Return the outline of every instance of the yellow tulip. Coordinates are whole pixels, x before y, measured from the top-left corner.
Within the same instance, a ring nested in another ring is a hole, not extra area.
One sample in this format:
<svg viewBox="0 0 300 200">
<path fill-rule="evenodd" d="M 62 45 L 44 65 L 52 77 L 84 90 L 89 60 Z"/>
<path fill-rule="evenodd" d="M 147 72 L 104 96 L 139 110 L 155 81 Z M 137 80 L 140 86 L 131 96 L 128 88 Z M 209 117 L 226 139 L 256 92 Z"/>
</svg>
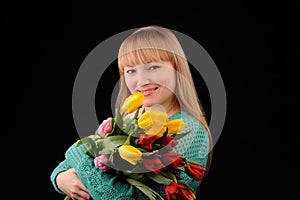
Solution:
<svg viewBox="0 0 300 200">
<path fill-rule="evenodd" d="M 168 133 L 173 134 L 174 134 L 184 129 L 186 125 L 182 119 L 176 119 L 165 123 L 165 125 L 168 129 Z"/>
<path fill-rule="evenodd" d="M 120 157 L 128 162 L 133 165 L 136 165 L 138 161 L 142 159 L 142 152 L 136 148 L 130 145 L 121 145 L 123 146 L 119 147 L 119 151 Z"/>
<path fill-rule="evenodd" d="M 166 129 L 164 126 L 165 123 L 168 117 L 166 112 L 151 110 L 152 111 L 147 111 L 141 115 L 139 119 L 138 120 L 138 126 L 143 129 L 146 130 L 146 134 L 152 136 L 162 137 L 163 133 L 167 130 Z"/>
<path fill-rule="evenodd" d="M 152 121 L 150 117 L 150 113 L 151 112 L 147 111 L 145 112 L 139 117 L 138 122 L 138 126 L 143 129 L 145 129 L 151 125 Z"/>
<path fill-rule="evenodd" d="M 138 126 L 143 129 L 148 130 L 152 127 L 154 127 L 157 131 L 161 130 L 168 117 L 166 113 L 161 111 L 151 110 L 152 111 L 147 111 L 142 114 L 138 120 Z"/>
<path fill-rule="evenodd" d="M 122 111 L 126 113 L 131 113 L 138 109 L 142 104 L 144 100 L 144 96 L 141 92 L 137 92 L 137 93 L 132 94 L 126 98 L 121 108 Z"/>
<path fill-rule="evenodd" d="M 157 129 L 151 127 L 147 132 L 146 130 L 146 134 L 150 136 L 156 136 L 156 138 L 161 138 L 166 131 L 167 128 L 165 127 L 161 127 L 163 128 L 159 131 L 157 131 Z"/>
</svg>

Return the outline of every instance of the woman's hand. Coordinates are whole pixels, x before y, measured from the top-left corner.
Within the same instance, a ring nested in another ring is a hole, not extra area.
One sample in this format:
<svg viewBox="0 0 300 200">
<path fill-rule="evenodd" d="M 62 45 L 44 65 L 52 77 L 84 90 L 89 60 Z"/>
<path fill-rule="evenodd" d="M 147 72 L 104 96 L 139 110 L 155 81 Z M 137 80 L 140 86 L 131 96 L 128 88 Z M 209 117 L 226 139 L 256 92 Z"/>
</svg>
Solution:
<svg viewBox="0 0 300 200">
<path fill-rule="evenodd" d="M 56 182 L 59 189 L 72 199 L 75 200 L 90 200 L 92 199 L 90 195 L 84 185 L 83 185 L 78 177 L 76 172 L 74 168 L 71 168 L 71 169 L 64 171 L 58 174 L 56 178 Z"/>
</svg>

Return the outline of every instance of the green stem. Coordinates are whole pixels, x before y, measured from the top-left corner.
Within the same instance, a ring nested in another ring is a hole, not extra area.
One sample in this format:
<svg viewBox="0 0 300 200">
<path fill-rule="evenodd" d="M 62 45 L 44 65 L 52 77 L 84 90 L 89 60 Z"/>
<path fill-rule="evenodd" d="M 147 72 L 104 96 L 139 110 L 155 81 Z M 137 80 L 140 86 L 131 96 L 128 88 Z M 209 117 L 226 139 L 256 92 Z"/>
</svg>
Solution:
<svg viewBox="0 0 300 200">
<path fill-rule="evenodd" d="M 70 200 L 72 199 L 68 196 L 65 196 L 64 200 Z"/>
<path fill-rule="evenodd" d="M 158 153 L 158 150 L 155 150 L 151 152 L 145 152 L 143 153 L 143 157 L 148 157 L 154 155 Z M 159 156 L 159 155 L 158 154 L 158 156 Z"/>
<path fill-rule="evenodd" d="M 123 145 L 130 145 L 130 140 L 132 136 L 132 134 L 135 132 L 131 132 L 128 136 L 126 140 Z"/>
</svg>

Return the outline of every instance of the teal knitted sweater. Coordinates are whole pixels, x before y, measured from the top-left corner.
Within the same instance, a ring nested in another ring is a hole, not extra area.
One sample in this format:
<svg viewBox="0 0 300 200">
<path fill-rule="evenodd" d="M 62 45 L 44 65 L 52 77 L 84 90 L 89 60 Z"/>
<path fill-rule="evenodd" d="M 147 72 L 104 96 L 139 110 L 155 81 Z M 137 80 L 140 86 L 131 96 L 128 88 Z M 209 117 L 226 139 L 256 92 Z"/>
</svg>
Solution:
<svg viewBox="0 0 300 200">
<path fill-rule="evenodd" d="M 94 166 L 94 162 L 92 158 L 87 155 L 83 150 L 84 146 L 76 147 L 76 142 L 65 152 L 65 160 L 59 163 L 57 167 L 52 172 L 50 178 L 53 185 L 56 191 L 62 194 L 65 194 L 56 186 L 56 176 L 61 172 L 71 168 L 75 168 L 79 178 L 88 190 L 94 200 L 148 200 L 148 197 L 124 180 L 112 173 L 104 172 Z M 178 145 L 172 150 L 181 154 L 187 158 L 195 161 L 199 163 L 205 168 L 209 150 L 209 138 L 207 132 L 203 126 L 188 113 L 185 111 L 181 111 L 171 116 L 170 116 L 168 120 L 182 118 L 186 124 L 186 128 L 182 131 L 190 130 L 189 134 L 179 139 Z M 185 174 L 182 174 L 185 182 L 193 188 L 195 194 L 200 184 L 200 182 L 194 180 Z M 164 191 L 165 185 L 153 184 L 150 186 L 159 193 L 166 200 L 165 189 Z"/>
</svg>

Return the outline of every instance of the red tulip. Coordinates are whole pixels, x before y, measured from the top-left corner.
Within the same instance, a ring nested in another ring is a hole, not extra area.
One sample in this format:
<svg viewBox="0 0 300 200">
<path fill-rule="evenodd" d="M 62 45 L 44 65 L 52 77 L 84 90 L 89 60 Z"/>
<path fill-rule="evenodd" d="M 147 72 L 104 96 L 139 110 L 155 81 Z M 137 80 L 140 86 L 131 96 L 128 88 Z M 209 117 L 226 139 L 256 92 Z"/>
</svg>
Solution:
<svg viewBox="0 0 300 200">
<path fill-rule="evenodd" d="M 196 164 L 190 163 L 185 166 L 185 170 L 188 175 L 194 179 L 200 182 L 202 179 L 204 175 L 204 172 L 207 170 L 201 166 Z"/>
<path fill-rule="evenodd" d="M 152 150 L 152 138 L 146 134 L 141 134 L 138 140 L 138 144 L 143 148 L 147 150 Z"/>
<path fill-rule="evenodd" d="M 170 165 L 175 168 L 180 167 L 185 165 L 183 164 L 185 164 L 183 159 L 181 158 L 181 154 L 174 152 L 168 152 L 162 155 L 162 162 L 166 165 Z"/>
<path fill-rule="evenodd" d="M 160 173 L 160 170 L 164 168 L 165 168 L 165 167 L 161 161 L 158 157 L 155 157 L 151 159 L 144 159 L 143 162 L 144 167 L 149 170 L 155 173 L 156 174 Z"/>
<path fill-rule="evenodd" d="M 170 150 L 174 148 L 175 148 L 178 143 L 178 141 L 172 138 L 175 138 L 172 136 L 167 136 L 163 138 L 161 142 L 161 144 L 162 144 L 167 147 L 168 150 Z"/>
<path fill-rule="evenodd" d="M 165 192 L 168 200 L 178 200 L 176 199 L 185 200 L 192 200 L 196 199 L 196 198 L 193 192 L 190 190 L 186 188 L 182 185 L 174 182 L 171 182 L 171 184 L 167 185 L 165 189 Z"/>
</svg>

